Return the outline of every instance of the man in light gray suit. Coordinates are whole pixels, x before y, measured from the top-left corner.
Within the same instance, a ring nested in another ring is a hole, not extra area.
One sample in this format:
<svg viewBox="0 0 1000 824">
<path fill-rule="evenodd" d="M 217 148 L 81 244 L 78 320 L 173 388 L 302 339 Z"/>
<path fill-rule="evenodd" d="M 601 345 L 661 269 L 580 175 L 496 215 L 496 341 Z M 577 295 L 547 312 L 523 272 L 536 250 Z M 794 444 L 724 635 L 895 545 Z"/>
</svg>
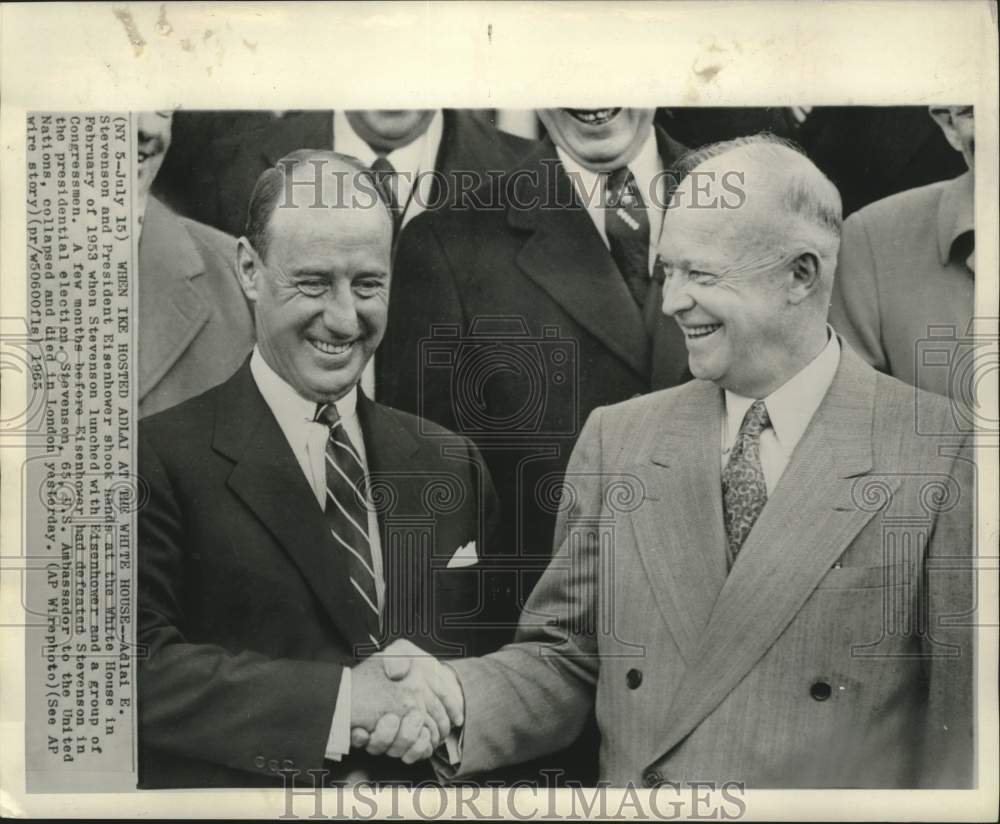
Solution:
<svg viewBox="0 0 1000 824">
<path fill-rule="evenodd" d="M 601 731 L 600 776 L 612 785 L 739 781 L 747 787 L 968 787 L 972 780 L 973 523 L 974 477 L 969 438 L 958 432 L 947 401 L 876 372 L 828 328 L 826 319 L 838 251 L 842 209 L 836 189 L 803 154 L 776 138 L 756 137 L 716 144 L 692 154 L 658 246 L 665 276 L 663 308 L 684 331 L 693 382 L 594 411 L 581 435 L 568 468 L 554 556 L 523 613 L 517 640 L 496 653 L 451 664 L 464 696 L 464 730 L 448 772 L 462 777 L 559 748 L 572 741 L 592 706 Z M 392 665 L 399 673 L 430 666 L 416 657 Z M 358 734 L 353 743 L 377 750 L 390 743 Z"/>
</svg>

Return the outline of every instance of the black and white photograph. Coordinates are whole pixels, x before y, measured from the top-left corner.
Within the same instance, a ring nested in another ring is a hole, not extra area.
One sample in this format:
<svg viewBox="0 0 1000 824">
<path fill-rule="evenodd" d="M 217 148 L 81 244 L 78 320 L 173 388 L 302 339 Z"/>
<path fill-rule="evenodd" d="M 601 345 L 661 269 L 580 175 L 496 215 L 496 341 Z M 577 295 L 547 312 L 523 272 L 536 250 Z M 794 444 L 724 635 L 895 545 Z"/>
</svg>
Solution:
<svg viewBox="0 0 1000 824">
<path fill-rule="evenodd" d="M 789 24 L 768 43 L 746 3 L 554 4 L 530 8 L 497 4 L 244 5 L 109 4 L 102 10 L 137 66 L 186 61 L 192 84 L 232 84 L 235 55 L 260 97 L 191 91 L 162 71 L 142 96 L 6 100 L 3 135 L 17 134 L 18 188 L 4 199 L 22 234 L 4 233 L 4 327 L 5 447 L 5 479 L 25 501 L 5 516 L 6 593 L 22 610 L 17 687 L 22 710 L 17 818 L 105 791 L 182 811 L 294 817 L 375 816 L 430 818 L 520 816 L 513 791 L 532 791 L 534 815 L 647 819 L 788 817 L 760 791 L 811 791 L 813 817 L 922 816 L 891 793 L 819 796 L 815 791 L 928 791 L 926 815 L 948 815 L 944 799 L 976 798 L 951 816 L 968 821 L 996 810 L 996 607 L 997 313 L 997 72 L 995 27 L 960 60 L 952 44 L 995 3 L 813 4 L 827 28 L 774 3 Z M 692 48 L 688 79 L 659 83 L 650 46 L 660 41 L 671 72 Z M 407 30 L 420 51 L 449 20 L 454 29 L 425 63 L 400 51 Z M 872 44 L 906 8 L 929 16 L 897 26 L 899 57 Z M 347 65 L 339 46 L 363 55 L 352 76 L 317 76 L 317 59 Z M 833 65 L 826 43 L 856 44 L 858 67 Z M 302 44 L 269 54 L 263 19 Z M 761 67 L 746 96 L 732 75 L 745 59 Z M 463 66 L 488 92 L 454 95 Z M 23 512 L 21 548 L 10 544 L 7 518 Z M 744 37 L 720 12 L 723 4 L 748 17 Z M 469 55 L 458 35 L 475 28 L 483 38 Z M 532 27 L 565 32 L 566 42 L 545 41 Z M 489 50 L 506 37 L 504 71 Z M 682 12 L 692 40 L 669 27 Z M 906 63 L 922 47 L 928 66 Z M 325 31 L 332 54 L 316 56 Z"/>
</svg>

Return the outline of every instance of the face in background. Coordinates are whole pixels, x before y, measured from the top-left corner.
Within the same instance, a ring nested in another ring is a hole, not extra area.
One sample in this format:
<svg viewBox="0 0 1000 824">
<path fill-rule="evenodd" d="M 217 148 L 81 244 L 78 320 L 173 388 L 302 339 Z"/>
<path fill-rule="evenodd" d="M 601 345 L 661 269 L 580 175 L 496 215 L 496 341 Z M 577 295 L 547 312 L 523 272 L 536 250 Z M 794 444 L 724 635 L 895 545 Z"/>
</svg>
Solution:
<svg viewBox="0 0 1000 824">
<path fill-rule="evenodd" d="M 962 154 L 969 169 L 974 171 L 975 137 L 974 110 L 972 106 L 932 106 L 929 110 L 932 117 L 938 124 L 951 146 Z"/>
<path fill-rule="evenodd" d="M 595 172 L 613 170 L 628 164 L 636 155 L 650 133 L 655 109 L 616 108 L 588 109 L 555 108 L 536 111 L 553 141 L 582 166 Z"/>
<path fill-rule="evenodd" d="M 780 219 L 781 212 L 764 166 L 741 161 L 732 151 L 698 166 L 698 171 L 715 173 L 716 182 L 726 170 L 744 169 L 746 201 L 740 209 L 706 208 L 705 179 L 686 178 L 678 188 L 676 206 L 667 210 L 658 250 L 665 272 L 663 311 L 674 318 L 684 332 L 692 374 L 745 397 L 762 398 L 777 389 L 819 353 L 826 338 L 825 325 L 819 315 L 810 323 L 812 335 L 804 336 L 802 302 L 816 286 L 803 287 L 801 267 L 819 261 L 802 248 L 789 248 Z M 707 197 L 725 197 L 726 190 L 715 182 Z M 698 196 L 693 193 L 694 186 L 702 188 Z"/>
<path fill-rule="evenodd" d="M 153 182 L 162 164 L 171 141 L 172 112 L 166 111 L 143 112 L 138 115 L 137 122 L 138 163 L 137 184 L 138 214 L 143 215 L 146 201 Z"/>
<path fill-rule="evenodd" d="M 434 114 L 434 110 L 353 110 L 344 112 L 348 121 L 357 134 L 376 151 L 390 151 L 409 144 L 425 132 Z"/>
<path fill-rule="evenodd" d="M 314 191 L 306 185 L 294 189 L 293 205 L 276 208 L 269 221 L 266 259 L 262 260 L 243 237 L 238 244 L 237 265 L 245 294 L 254 303 L 257 344 L 267 364 L 303 397 L 318 403 L 335 401 L 347 394 L 359 381 L 363 370 L 382 339 L 386 324 L 390 271 L 391 219 L 384 205 L 361 193 L 357 199 L 367 205 L 313 208 Z M 351 174 L 343 180 L 343 203 L 352 203 Z M 295 180 L 312 180 L 312 169 L 298 168 Z M 332 193 L 338 184 L 330 177 L 322 180 Z"/>
</svg>

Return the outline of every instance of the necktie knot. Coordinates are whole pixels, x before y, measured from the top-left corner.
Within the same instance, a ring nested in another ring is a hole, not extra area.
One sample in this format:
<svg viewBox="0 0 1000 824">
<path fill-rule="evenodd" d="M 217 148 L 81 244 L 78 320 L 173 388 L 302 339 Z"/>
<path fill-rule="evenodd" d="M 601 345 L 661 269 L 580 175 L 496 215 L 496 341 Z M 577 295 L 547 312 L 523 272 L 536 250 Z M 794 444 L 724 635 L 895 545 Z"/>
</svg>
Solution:
<svg viewBox="0 0 1000 824">
<path fill-rule="evenodd" d="M 313 418 L 314 422 L 322 423 L 331 428 L 335 427 L 340 421 L 340 417 L 335 404 L 331 403 L 325 403 L 317 404 L 317 408 Z"/>
<path fill-rule="evenodd" d="M 607 208 L 614 209 L 621 207 L 626 209 L 641 208 L 643 203 L 636 184 L 634 176 L 626 165 L 610 172 L 607 176 L 605 190 Z"/>
<path fill-rule="evenodd" d="M 744 417 L 739 432 L 739 436 L 745 436 L 755 440 L 759 439 L 762 432 L 771 426 L 771 422 L 764 400 L 757 400 L 750 407 Z"/>
</svg>

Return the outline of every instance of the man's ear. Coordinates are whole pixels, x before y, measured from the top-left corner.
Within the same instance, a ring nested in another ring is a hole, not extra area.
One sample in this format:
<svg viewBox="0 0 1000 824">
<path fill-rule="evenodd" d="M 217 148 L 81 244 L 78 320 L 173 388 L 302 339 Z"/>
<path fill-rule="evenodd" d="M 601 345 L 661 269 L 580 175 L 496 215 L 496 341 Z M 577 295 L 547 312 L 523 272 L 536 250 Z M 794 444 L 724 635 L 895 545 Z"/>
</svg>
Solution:
<svg viewBox="0 0 1000 824">
<path fill-rule="evenodd" d="M 957 151 L 961 152 L 963 149 L 962 143 L 955 125 L 952 110 L 949 106 L 930 106 L 929 111 L 930 115 L 935 121 L 941 129 L 949 144 Z"/>
<path fill-rule="evenodd" d="M 817 289 L 820 281 L 821 263 L 817 254 L 812 251 L 806 251 L 801 253 L 791 261 L 789 266 L 791 275 L 791 280 L 789 285 L 788 298 L 791 303 L 797 304 L 803 301 Z"/>
<path fill-rule="evenodd" d="M 262 271 L 262 263 L 256 252 L 245 237 L 241 237 L 238 241 L 236 258 L 237 272 L 240 284 L 247 299 L 255 303 L 258 298 L 258 291 L 260 283 L 260 279 L 263 275 Z"/>
</svg>

